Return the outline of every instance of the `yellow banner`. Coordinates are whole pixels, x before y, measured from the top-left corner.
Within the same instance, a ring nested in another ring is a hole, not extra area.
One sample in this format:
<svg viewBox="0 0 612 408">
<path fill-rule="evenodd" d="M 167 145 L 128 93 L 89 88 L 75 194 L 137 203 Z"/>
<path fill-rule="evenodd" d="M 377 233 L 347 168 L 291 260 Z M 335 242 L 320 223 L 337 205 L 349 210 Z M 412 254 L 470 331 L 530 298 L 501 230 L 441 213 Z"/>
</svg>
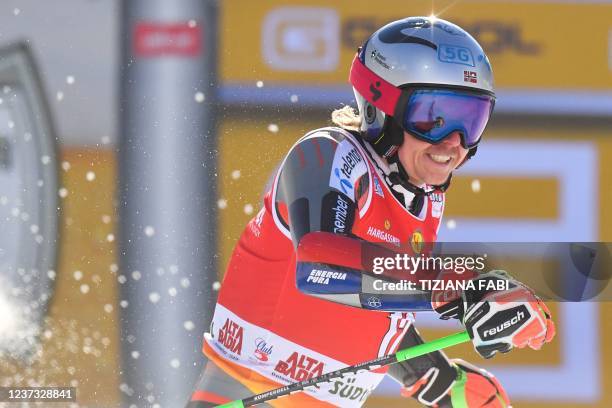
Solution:
<svg viewBox="0 0 612 408">
<path fill-rule="evenodd" d="M 497 88 L 518 88 L 608 90 L 612 89 L 612 4 L 552 3 L 548 2 L 536 3 L 501 1 L 428 1 L 382 0 L 378 1 L 340 0 L 332 2 L 317 0 L 305 0 L 301 2 L 274 0 L 254 2 L 250 0 L 230 0 L 222 3 L 220 33 L 221 80 L 231 82 L 285 82 L 322 85 L 346 83 L 350 62 L 357 48 L 369 34 L 386 23 L 406 16 L 435 14 L 439 17 L 459 24 L 477 38 L 489 56 L 494 70 Z"/>
</svg>

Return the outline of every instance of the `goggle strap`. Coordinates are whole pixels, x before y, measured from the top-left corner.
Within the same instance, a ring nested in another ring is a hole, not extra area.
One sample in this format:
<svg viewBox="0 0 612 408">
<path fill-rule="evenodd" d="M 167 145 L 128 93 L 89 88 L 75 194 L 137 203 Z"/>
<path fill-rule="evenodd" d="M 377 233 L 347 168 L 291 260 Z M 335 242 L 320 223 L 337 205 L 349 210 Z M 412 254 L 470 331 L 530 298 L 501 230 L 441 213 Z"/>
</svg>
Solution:
<svg viewBox="0 0 612 408">
<path fill-rule="evenodd" d="M 373 105 L 389 116 L 394 116 L 400 98 L 402 94 L 401 90 L 377 75 L 362 63 L 357 54 L 353 60 L 350 72 L 349 79 L 350 83 L 354 86 L 357 91 Z"/>
</svg>

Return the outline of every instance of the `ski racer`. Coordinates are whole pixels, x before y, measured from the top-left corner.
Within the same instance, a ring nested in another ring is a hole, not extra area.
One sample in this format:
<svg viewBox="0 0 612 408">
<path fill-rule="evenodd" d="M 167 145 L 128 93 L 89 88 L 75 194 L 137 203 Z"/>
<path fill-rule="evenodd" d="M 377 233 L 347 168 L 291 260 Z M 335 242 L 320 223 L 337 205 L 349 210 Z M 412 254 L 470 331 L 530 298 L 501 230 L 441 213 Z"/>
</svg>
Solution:
<svg viewBox="0 0 612 408">
<path fill-rule="evenodd" d="M 348 106 L 333 112 L 332 119 L 337 126 L 316 129 L 303 136 L 286 155 L 266 193 L 261 211 L 249 222 L 235 247 L 222 285 L 209 333 L 205 334 L 203 350 L 208 360 L 188 407 L 208 407 L 246 397 L 384 355 L 423 342 L 414 325 L 414 311 L 435 309 L 444 318 L 458 318 L 468 331 L 477 352 L 486 358 L 516 347 L 538 349 L 556 333 L 547 308 L 527 287 L 499 270 L 470 277 L 475 280 L 504 280 L 511 289 L 504 292 L 480 291 L 476 297 L 459 296 L 440 300 L 425 290 L 412 295 L 374 294 L 367 289 L 373 278 L 364 259 L 379 250 L 376 243 L 435 242 L 452 173 L 474 155 L 495 103 L 492 72 L 489 61 L 479 44 L 464 30 L 448 21 L 415 16 L 392 22 L 375 32 L 359 50 L 351 65 L 350 78 L 358 105 L 358 115 Z M 360 407 L 386 374 L 401 383 L 402 393 L 426 406 L 503 408 L 511 405 L 505 391 L 493 375 L 464 361 L 450 359 L 441 351 L 369 372 L 361 372 L 269 402 L 278 407 Z"/>
</svg>

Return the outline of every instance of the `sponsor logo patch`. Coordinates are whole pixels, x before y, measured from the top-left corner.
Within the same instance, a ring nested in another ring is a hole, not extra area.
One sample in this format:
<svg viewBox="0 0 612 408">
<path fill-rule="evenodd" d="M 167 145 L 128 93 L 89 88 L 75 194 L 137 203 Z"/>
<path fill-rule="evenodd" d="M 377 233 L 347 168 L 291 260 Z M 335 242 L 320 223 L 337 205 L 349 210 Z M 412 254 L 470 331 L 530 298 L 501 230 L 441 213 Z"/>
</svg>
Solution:
<svg viewBox="0 0 612 408">
<path fill-rule="evenodd" d="M 347 179 L 342 177 L 340 170 L 341 169 L 335 168 L 334 173 L 339 183 L 341 189 L 343 193 L 348 195 L 348 191 L 353 190 L 353 186 L 351 182 Z"/>
<path fill-rule="evenodd" d="M 259 337 L 255 339 L 255 349 L 253 353 L 256 359 L 261 362 L 264 363 L 268 362 L 273 350 L 273 346 L 268 344 L 263 338 Z"/>
<path fill-rule="evenodd" d="M 346 155 L 341 156 L 341 160 L 342 166 L 341 171 L 346 178 L 350 178 L 352 172 L 359 163 L 363 162 L 363 159 L 356 149 L 352 148 Z"/>
<path fill-rule="evenodd" d="M 374 187 L 375 193 L 379 196 L 383 198 L 384 198 L 384 194 L 382 188 L 380 184 L 380 182 L 377 177 L 373 177 Z"/>
<path fill-rule="evenodd" d="M 464 82 L 476 83 L 478 82 L 477 73 L 473 71 L 466 71 L 468 70 L 464 71 Z"/>
<path fill-rule="evenodd" d="M 372 226 L 370 226 L 367 231 L 367 235 L 368 235 L 382 241 L 392 243 L 399 246 L 400 244 L 400 239 L 397 237 L 385 231 L 384 231 Z"/>
<path fill-rule="evenodd" d="M 380 308 L 382 305 L 382 303 L 380 299 L 376 297 L 372 296 L 367 299 L 367 303 L 370 307 L 375 308 Z"/>
<path fill-rule="evenodd" d="M 337 190 L 342 192 L 354 200 L 354 187 L 361 176 L 367 172 L 367 166 L 364 159 L 353 144 L 346 139 L 338 144 L 335 152 L 332 166 L 333 170 L 330 178 L 329 185 Z"/>
<path fill-rule="evenodd" d="M 493 327 L 483 330 L 482 335 L 483 339 L 493 336 L 506 331 L 514 326 L 522 324 L 527 318 L 527 313 L 523 310 L 519 309 L 513 317 Z"/>
<path fill-rule="evenodd" d="M 323 374 L 324 368 L 324 363 L 318 360 L 303 354 L 294 351 L 286 360 L 282 360 L 278 362 L 274 370 L 274 372 L 297 382 L 306 380 Z"/>
<path fill-rule="evenodd" d="M 306 281 L 306 282 L 310 282 L 319 284 L 328 285 L 330 280 L 346 280 L 347 274 L 343 272 L 321 270 L 317 269 L 313 269 L 310 273 Z"/>
<path fill-rule="evenodd" d="M 336 204 L 332 209 L 334 212 L 333 232 L 337 233 L 345 233 L 346 227 L 346 222 L 348 214 L 348 202 L 341 197 L 343 196 L 337 195 L 337 199 Z"/>
<path fill-rule="evenodd" d="M 410 243 L 413 250 L 415 254 L 420 254 L 423 249 L 424 239 L 422 234 L 419 230 L 415 230 L 412 234 L 410 239 Z"/>
<path fill-rule="evenodd" d="M 223 326 L 218 333 L 218 339 L 221 344 L 229 351 L 236 354 L 241 355 L 242 350 L 243 336 L 243 328 L 239 325 L 228 318 L 225 322 Z"/>
</svg>

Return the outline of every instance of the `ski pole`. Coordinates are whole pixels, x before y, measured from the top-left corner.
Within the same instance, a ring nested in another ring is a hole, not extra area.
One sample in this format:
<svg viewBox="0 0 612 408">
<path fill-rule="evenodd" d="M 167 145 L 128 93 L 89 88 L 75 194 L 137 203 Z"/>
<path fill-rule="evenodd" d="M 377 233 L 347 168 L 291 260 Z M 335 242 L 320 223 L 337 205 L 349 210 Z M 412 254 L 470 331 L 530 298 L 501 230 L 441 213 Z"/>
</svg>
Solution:
<svg viewBox="0 0 612 408">
<path fill-rule="evenodd" d="M 393 354 L 376 358 L 376 359 L 350 366 L 299 382 L 294 383 L 240 400 L 235 400 L 218 406 L 217 408 L 242 408 L 251 406 L 271 400 L 323 383 L 335 378 L 341 377 L 346 374 L 354 374 L 361 370 L 370 370 L 395 363 L 407 360 L 449 347 L 469 341 L 470 337 L 466 331 L 463 331 L 422 344 L 400 350 Z"/>
</svg>

